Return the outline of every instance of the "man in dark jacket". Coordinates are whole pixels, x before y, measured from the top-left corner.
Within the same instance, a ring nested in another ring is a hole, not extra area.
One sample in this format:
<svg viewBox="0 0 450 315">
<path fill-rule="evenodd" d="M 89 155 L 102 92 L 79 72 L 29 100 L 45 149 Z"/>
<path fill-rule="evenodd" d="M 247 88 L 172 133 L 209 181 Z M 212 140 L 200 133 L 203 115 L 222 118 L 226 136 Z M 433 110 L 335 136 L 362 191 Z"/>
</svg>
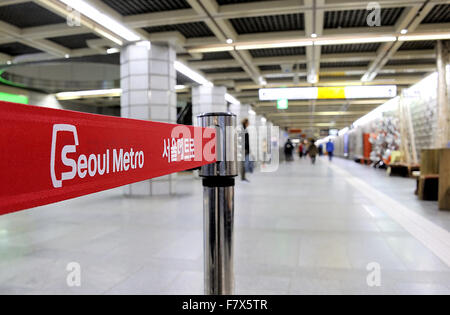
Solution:
<svg viewBox="0 0 450 315">
<path fill-rule="evenodd" d="M 246 167 L 247 169 L 249 162 L 250 164 L 250 151 L 249 134 L 247 129 L 249 125 L 249 120 L 245 118 L 242 122 L 243 131 L 244 135 L 244 156 L 245 160 L 241 162 L 241 180 L 244 181 L 248 182 L 248 180 L 246 177 Z"/>
<path fill-rule="evenodd" d="M 294 146 L 291 140 L 292 139 L 288 139 L 285 145 L 284 150 L 285 155 L 286 159 L 286 161 L 293 161 L 293 156 Z"/>
</svg>

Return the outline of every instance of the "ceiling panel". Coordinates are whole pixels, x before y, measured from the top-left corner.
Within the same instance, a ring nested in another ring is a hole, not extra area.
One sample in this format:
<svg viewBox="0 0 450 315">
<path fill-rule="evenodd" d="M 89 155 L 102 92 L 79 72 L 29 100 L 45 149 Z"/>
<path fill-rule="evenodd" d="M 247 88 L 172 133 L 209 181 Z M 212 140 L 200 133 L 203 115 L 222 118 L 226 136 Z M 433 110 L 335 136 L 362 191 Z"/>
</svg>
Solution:
<svg viewBox="0 0 450 315">
<path fill-rule="evenodd" d="M 244 72 L 244 70 L 240 67 L 231 67 L 229 68 L 218 68 L 206 69 L 202 70 L 203 72 L 208 74 L 221 73 L 239 72 Z"/>
<path fill-rule="evenodd" d="M 224 51 L 226 52 L 218 52 L 208 53 L 204 53 L 203 56 L 202 60 L 206 61 L 211 60 L 218 60 L 233 59 L 232 55 L 228 52 Z"/>
<path fill-rule="evenodd" d="M 434 49 L 436 44 L 436 41 L 411 41 L 403 43 L 399 50 L 421 50 Z"/>
<path fill-rule="evenodd" d="M 345 53 L 360 52 L 376 52 L 380 46 L 380 43 L 365 43 L 363 44 L 357 44 L 335 45 L 328 45 L 322 46 L 322 50 L 321 50 L 323 54 Z"/>
<path fill-rule="evenodd" d="M 434 23 L 450 23 L 450 4 L 441 4 L 443 5 L 438 5 L 434 7 L 424 20 L 421 22 L 425 24 Z"/>
<path fill-rule="evenodd" d="M 62 23 L 66 23 L 66 19 L 63 18 L 40 6 L 33 2 L 27 2 L 25 3 L 16 4 L 14 5 L 2 6 L 0 10 L 0 20 L 13 25 L 17 27 L 23 28 L 32 27 L 55 24 Z"/>
<path fill-rule="evenodd" d="M 25 45 L 17 42 L 12 43 L 2 44 L 0 46 L 0 53 L 4 53 L 12 56 L 16 56 L 26 54 L 38 53 L 43 52 L 39 50 Z"/>
<path fill-rule="evenodd" d="M 281 71 L 281 67 L 278 65 L 262 65 L 264 66 L 259 66 L 259 69 L 262 71 Z"/>
<path fill-rule="evenodd" d="M 256 58 L 259 57 L 266 57 L 287 56 L 293 56 L 297 55 L 301 56 L 305 55 L 305 47 L 291 47 L 287 48 L 278 48 L 264 49 L 250 50 L 251 55 Z"/>
<path fill-rule="evenodd" d="M 144 29 L 149 33 L 156 33 L 174 31 L 178 31 L 182 34 L 187 38 L 215 36 L 204 22 L 196 22 L 194 23 L 187 23 L 171 25 L 160 26 L 150 27 Z"/>
<path fill-rule="evenodd" d="M 434 59 L 411 59 L 409 60 L 389 60 L 387 63 L 387 65 L 424 65 L 422 64 L 430 65 L 434 65 L 436 64 L 436 60 Z"/>
<path fill-rule="evenodd" d="M 125 16 L 148 13 L 157 12 L 167 11 L 190 8 L 190 7 L 186 0 L 125 0 L 100 0 L 122 15 Z"/>
<path fill-rule="evenodd" d="M 369 65 L 369 61 L 354 61 L 352 62 L 323 62 L 319 65 L 323 68 L 344 68 L 348 67 L 350 71 L 351 69 L 351 67 L 366 67 Z"/>
<path fill-rule="evenodd" d="M 96 35 L 91 33 L 86 33 L 88 34 L 83 34 L 67 36 L 48 38 L 48 40 L 63 46 L 70 49 L 76 49 L 87 48 L 88 46 L 86 42 L 88 40 L 95 39 L 99 39 L 100 37 Z"/>
<path fill-rule="evenodd" d="M 233 26 L 238 34 L 246 34 L 253 33 L 272 32 L 287 31 L 304 30 L 304 16 L 301 12 L 297 14 L 278 15 L 244 18 L 232 19 L 230 20 Z"/>
<path fill-rule="evenodd" d="M 329 11 L 325 12 L 325 18 L 324 27 L 325 29 L 336 28 L 365 27 L 365 26 L 370 27 L 367 23 L 367 18 L 371 11 L 365 10 L 347 10 L 343 11 Z M 391 26 L 395 24 L 405 8 L 381 8 L 381 26 Z"/>
</svg>

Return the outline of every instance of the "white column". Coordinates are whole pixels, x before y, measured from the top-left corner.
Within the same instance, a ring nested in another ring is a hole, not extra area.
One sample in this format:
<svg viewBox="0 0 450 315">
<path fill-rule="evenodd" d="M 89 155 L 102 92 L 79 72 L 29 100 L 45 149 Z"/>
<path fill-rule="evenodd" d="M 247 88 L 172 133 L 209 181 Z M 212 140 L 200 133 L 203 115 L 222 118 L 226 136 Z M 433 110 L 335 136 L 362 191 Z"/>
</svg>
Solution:
<svg viewBox="0 0 450 315">
<path fill-rule="evenodd" d="M 225 87 L 216 87 L 198 86 L 192 88 L 192 105 L 193 121 L 193 125 L 197 125 L 197 115 L 208 112 L 227 112 L 227 103 L 225 99 L 225 95 L 227 91 Z"/>
<path fill-rule="evenodd" d="M 121 117 L 163 122 L 176 123 L 176 93 L 175 89 L 176 81 L 176 71 L 174 67 L 174 63 L 176 56 L 174 48 L 168 45 L 158 44 L 146 45 L 140 43 L 128 45 L 121 51 L 121 86 L 122 90 L 121 105 Z M 176 174 L 173 174 L 133 184 L 125 187 L 125 194 L 134 196 L 167 195 L 175 193 L 175 188 Z"/>
<path fill-rule="evenodd" d="M 249 118 L 249 111 L 251 110 L 251 106 L 247 104 L 231 104 L 229 107 L 229 111 L 237 115 L 237 125 L 240 126 L 242 125 L 242 121 L 247 118 L 248 120 Z"/>
</svg>

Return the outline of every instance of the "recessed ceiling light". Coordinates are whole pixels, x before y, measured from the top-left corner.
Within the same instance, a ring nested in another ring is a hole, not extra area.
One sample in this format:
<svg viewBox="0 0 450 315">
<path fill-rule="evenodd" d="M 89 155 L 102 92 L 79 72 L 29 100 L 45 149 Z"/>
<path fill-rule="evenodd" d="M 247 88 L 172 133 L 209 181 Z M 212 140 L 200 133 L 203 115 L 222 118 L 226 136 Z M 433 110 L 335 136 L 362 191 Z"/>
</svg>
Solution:
<svg viewBox="0 0 450 315">
<path fill-rule="evenodd" d="M 399 32 L 403 35 L 404 35 L 408 33 L 408 30 L 407 29 L 403 29 Z"/>
<path fill-rule="evenodd" d="M 316 38 L 319 36 L 315 33 L 314 33 L 312 34 L 311 35 L 312 38 Z"/>
<path fill-rule="evenodd" d="M 65 57 L 67 59 L 71 56 L 69 54 L 65 54 L 64 58 Z"/>
<path fill-rule="evenodd" d="M 11 65 L 12 63 L 11 59 L 10 61 L 9 59 L 7 62 L 8 65 Z"/>
<path fill-rule="evenodd" d="M 228 44 L 232 44 L 234 42 L 233 39 L 230 38 L 226 40 L 227 45 Z"/>
</svg>

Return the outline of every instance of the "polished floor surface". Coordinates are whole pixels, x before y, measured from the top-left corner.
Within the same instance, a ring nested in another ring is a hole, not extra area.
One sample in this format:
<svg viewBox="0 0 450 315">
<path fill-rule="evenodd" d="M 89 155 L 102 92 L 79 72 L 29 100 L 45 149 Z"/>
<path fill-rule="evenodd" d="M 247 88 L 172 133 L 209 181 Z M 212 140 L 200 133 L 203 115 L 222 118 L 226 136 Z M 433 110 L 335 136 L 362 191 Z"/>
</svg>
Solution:
<svg viewBox="0 0 450 315">
<path fill-rule="evenodd" d="M 323 157 L 314 167 L 306 160 L 283 163 L 276 173 L 258 173 L 250 176 L 251 183 L 238 182 L 236 188 L 235 248 L 236 294 L 450 294 L 450 271 L 448 257 L 450 221 L 450 212 L 438 212 L 436 202 L 419 202 L 413 194 L 415 182 L 410 179 L 387 177 L 383 172 L 337 158 L 331 164 Z M 170 197 L 123 198 L 121 188 L 52 205 L 0 217 L 0 294 L 203 294 L 203 271 L 202 196 L 201 181 L 189 175 L 179 175 L 178 195 Z M 73 261 L 81 266 L 81 287 L 67 286 L 67 267 Z M 367 279 L 372 279 L 373 265 L 380 267 L 380 286 L 369 286 Z"/>
</svg>

